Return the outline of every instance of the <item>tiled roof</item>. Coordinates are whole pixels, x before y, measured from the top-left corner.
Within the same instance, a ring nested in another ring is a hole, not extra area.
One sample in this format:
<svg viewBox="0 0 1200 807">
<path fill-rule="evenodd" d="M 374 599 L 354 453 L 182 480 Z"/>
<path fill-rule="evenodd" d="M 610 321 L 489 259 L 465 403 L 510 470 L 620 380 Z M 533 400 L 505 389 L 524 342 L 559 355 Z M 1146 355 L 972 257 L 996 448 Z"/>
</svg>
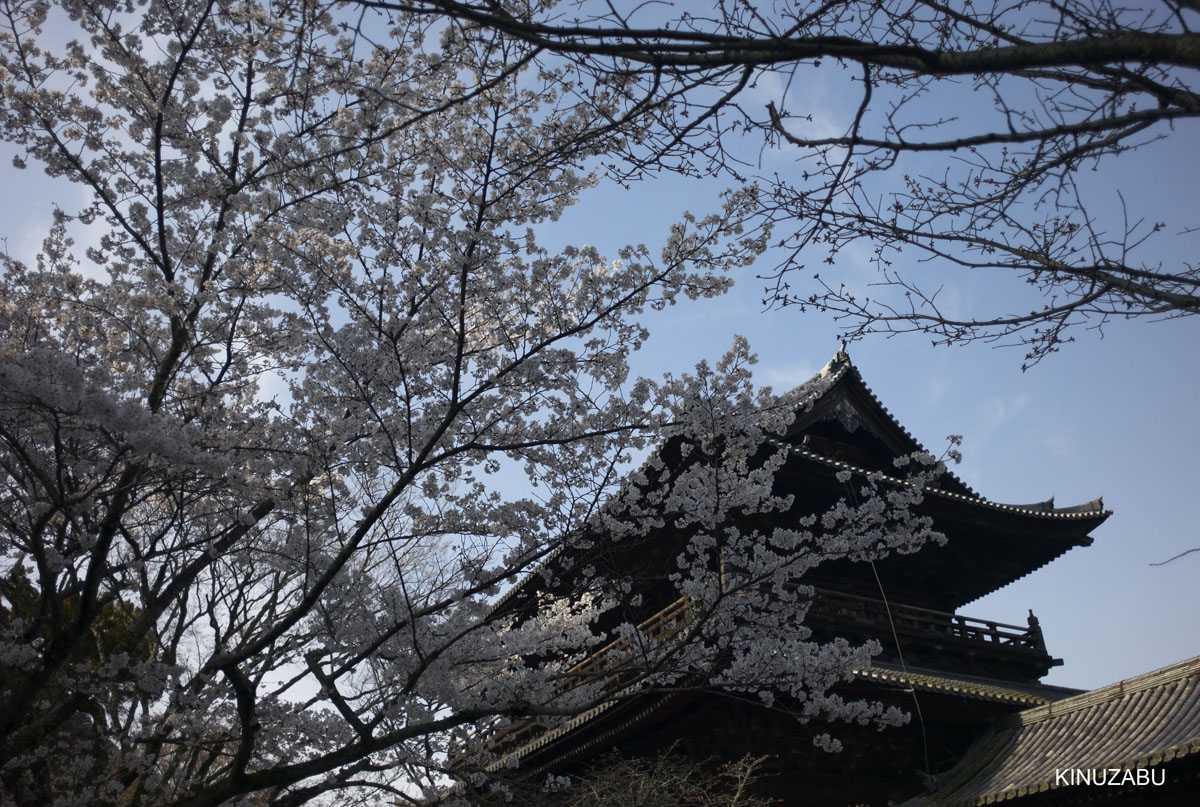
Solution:
<svg viewBox="0 0 1200 807">
<path fill-rule="evenodd" d="M 1078 690 L 1046 685 L 1028 685 L 974 676 L 961 675 L 913 668 L 903 669 L 895 665 L 878 662 L 870 666 L 854 672 L 857 678 L 868 682 L 912 688 L 918 690 L 953 695 L 971 699 L 1027 706 L 1045 705 L 1078 694 Z"/>
<path fill-rule="evenodd" d="M 962 494 L 930 487 L 923 492 L 936 497 L 970 503 L 991 510 L 1007 512 L 1033 517 L 1070 520 L 1075 519 L 1095 519 L 1102 516 L 1105 518 L 1113 512 L 1104 508 L 1102 497 L 1079 505 L 1060 508 L 1053 508 L 1053 499 L 1045 502 L 1028 505 L 1020 505 L 997 503 L 982 497 Z M 872 473 L 870 470 L 808 450 L 798 446 L 789 446 L 790 450 L 793 454 L 838 470 L 845 470 L 865 476 Z M 904 480 L 883 473 L 880 478 L 887 482 L 898 485 L 908 485 Z"/>
<path fill-rule="evenodd" d="M 982 497 L 948 469 L 944 474 L 966 493 L 928 487 L 925 492 L 938 497 L 971 503 L 989 509 L 1043 518 L 1074 519 L 1091 519 L 1112 514 L 1103 507 L 1102 498 L 1072 506 L 1055 507 L 1053 496 L 1048 500 L 1031 504 L 1009 504 L 994 502 Z M 843 347 L 814 377 L 813 381 L 823 378 L 828 382 L 801 402 L 800 410 L 814 405 L 816 401 L 829 392 L 837 382 L 850 375 L 884 419 L 918 450 L 930 453 L 893 415 L 869 387 Z M 833 468 L 866 474 L 869 470 L 793 445 L 793 453 Z M 903 484 L 901 480 L 885 477 L 898 484 Z"/>
<path fill-rule="evenodd" d="M 977 744 L 954 770 L 943 776 L 938 790 L 905 803 L 912 807 L 962 807 L 991 804 L 1069 786 L 1055 771 L 1149 768 L 1200 753 L 1200 656 L 1133 679 L 1021 712 L 997 722 L 994 733 Z"/>
</svg>

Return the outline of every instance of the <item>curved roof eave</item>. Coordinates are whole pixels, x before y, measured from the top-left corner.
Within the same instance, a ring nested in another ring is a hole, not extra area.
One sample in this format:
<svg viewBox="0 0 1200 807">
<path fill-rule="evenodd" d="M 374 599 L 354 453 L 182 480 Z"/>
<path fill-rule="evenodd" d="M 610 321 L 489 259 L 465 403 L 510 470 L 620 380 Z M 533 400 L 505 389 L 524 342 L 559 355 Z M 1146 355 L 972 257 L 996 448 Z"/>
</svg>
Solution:
<svg viewBox="0 0 1200 807">
<path fill-rule="evenodd" d="M 1113 513 L 1104 508 L 1102 497 L 1077 505 L 1062 508 L 1046 507 L 1047 502 L 1025 505 L 998 503 L 979 496 L 948 491 L 934 487 L 926 487 L 922 492 L 941 498 L 967 503 L 988 509 L 1037 518 L 1072 520 L 1097 520 L 1097 525 Z M 863 475 L 879 473 L 796 446 L 788 445 L 788 449 L 794 454 L 837 470 Z M 912 486 L 908 481 L 888 474 L 879 474 L 882 481 L 899 486 Z M 1053 498 L 1048 503 L 1053 505 Z"/>
</svg>

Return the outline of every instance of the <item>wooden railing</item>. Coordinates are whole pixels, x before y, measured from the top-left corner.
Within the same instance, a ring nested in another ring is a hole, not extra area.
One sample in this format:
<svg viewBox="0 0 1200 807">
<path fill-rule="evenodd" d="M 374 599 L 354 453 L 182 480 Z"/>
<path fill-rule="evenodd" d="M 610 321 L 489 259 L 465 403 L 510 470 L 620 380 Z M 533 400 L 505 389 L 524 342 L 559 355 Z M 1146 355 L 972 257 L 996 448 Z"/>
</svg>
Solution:
<svg viewBox="0 0 1200 807">
<path fill-rule="evenodd" d="M 602 676 L 610 678 L 609 685 L 613 685 L 629 677 L 621 674 L 621 669 L 634 653 L 625 639 L 618 639 L 606 645 L 583 661 L 566 671 L 553 693 L 557 695 Z M 690 607 L 689 600 L 681 597 L 637 626 L 638 635 L 649 642 L 657 643 L 674 635 L 687 624 Z"/>
<path fill-rule="evenodd" d="M 836 627 L 851 628 L 872 635 L 890 635 L 894 626 L 896 633 L 936 640 L 988 645 L 1045 654 L 1046 650 L 1040 628 L 1032 614 L 1028 626 L 1013 625 L 900 604 L 886 604 L 880 600 L 838 592 L 817 589 L 809 617 L 810 623 L 829 623 Z"/>
<path fill-rule="evenodd" d="M 808 618 L 810 626 L 833 630 L 851 638 L 884 637 L 893 634 L 938 643 L 950 642 L 966 647 L 996 647 L 1027 656 L 1046 655 L 1042 634 L 1031 613 L 1029 625 L 1024 627 L 899 604 L 886 605 L 882 600 L 816 588 Z M 604 691 L 612 691 L 635 676 L 639 667 L 629 663 L 638 653 L 625 638 L 607 644 L 565 672 L 541 703 L 548 704 L 561 695 L 583 684 L 605 679 Z M 494 751 L 518 747 L 542 734 L 544 729 L 534 718 L 496 719 L 481 729 L 479 738 Z M 691 614 L 690 600 L 680 598 L 638 625 L 638 637 L 651 644 L 668 639 L 686 626 Z"/>
</svg>

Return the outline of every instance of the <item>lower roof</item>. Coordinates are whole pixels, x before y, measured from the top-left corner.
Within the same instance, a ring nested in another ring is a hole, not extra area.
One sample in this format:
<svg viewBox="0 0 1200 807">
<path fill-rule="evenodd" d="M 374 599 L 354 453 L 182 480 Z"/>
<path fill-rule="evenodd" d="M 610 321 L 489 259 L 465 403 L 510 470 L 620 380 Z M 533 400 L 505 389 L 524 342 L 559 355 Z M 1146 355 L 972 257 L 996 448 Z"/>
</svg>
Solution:
<svg viewBox="0 0 1200 807">
<path fill-rule="evenodd" d="M 940 778 L 936 790 L 905 803 L 906 807 L 963 807 L 995 803 L 1074 786 L 1073 771 L 1122 771 L 1150 768 L 1183 759 L 1200 760 L 1200 656 L 1159 670 L 1079 695 L 1022 711 L 998 721 L 991 733 L 980 740 L 956 767 Z"/>
<path fill-rule="evenodd" d="M 1016 707 L 1055 703 L 1077 694 L 1079 690 L 1040 684 L 1024 684 L 981 677 L 875 662 L 869 666 L 853 671 L 854 678 L 865 683 L 937 693 L 965 699 L 1012 705 Z M 564 739 L 585 726 L 611 717 L 614 712 L 620 712 L 619 718 L 596 737 L 589 738 L 585 744 L 589 746 L 601 745 L 611 737 L 640 723 L 661 710 L 673 696 L 670 692 L 646 699 L 639 697 L 635 686 L 615 693 L 613 698 L 590 709 L 512 749 L 486 767 L 490 771 L 502 769 Z M 579 752 L 584 747 L 572 745 L 568 739 L 572 752 Z M 629 698 L 638 698 L 638 704 L 630 704 Z"/>
<path fill-rule="evenodd" d="M 1080 694 L 1080 690 L 1042 684 L 1027 684 L 982 677 L 912 667 L 904 668 L 895 664 L 875 662 L 871 666 L 855 671 L 855 678 L 863 681 L 955 696 L 968 699 L 1011 704 L 1028 707 L 1048 704 Z"/>
</svg>

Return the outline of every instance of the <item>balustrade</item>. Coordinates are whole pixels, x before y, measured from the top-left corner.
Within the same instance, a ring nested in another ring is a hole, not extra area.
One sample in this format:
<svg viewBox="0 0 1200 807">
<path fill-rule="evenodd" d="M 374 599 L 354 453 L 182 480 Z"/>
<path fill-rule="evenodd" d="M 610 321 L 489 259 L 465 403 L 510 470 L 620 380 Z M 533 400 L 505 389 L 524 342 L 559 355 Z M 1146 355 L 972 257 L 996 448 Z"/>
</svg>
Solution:
<svg viewBox="0 0 1200 807">
<path fill-rule="evenodd" d="M 1048 658 L 1038 623 L 1031 613 L 1028 626 L 1019 626 L 900 604 L 889 604 L 877 599 L 816 588 L 808 617 L 810 626 L 853 638 L 903 636 L 906 640 L 937 644 L 949 643 L 964 649 L 1002 648 L 1001 652 L 1039 658 Z M 681 597 L 640 624 L 635 637 L 612 641 L 566 671 L 556 683 L 543 702 L 548 703 L 576 687 L 603 678 L 607 690 L 612 691 L 636 674 L 637 666 L 632 664 L 638 651 L 630 642 L 657 643 L 670 638 L 687 625 L 691 610 L 689 600 Z M 482 729 L 480 738 L 494 749 L 517 747 L 545 731 L 535 718 L 519 718 L 512 720 L 496 719 Z"/>
</svg>

